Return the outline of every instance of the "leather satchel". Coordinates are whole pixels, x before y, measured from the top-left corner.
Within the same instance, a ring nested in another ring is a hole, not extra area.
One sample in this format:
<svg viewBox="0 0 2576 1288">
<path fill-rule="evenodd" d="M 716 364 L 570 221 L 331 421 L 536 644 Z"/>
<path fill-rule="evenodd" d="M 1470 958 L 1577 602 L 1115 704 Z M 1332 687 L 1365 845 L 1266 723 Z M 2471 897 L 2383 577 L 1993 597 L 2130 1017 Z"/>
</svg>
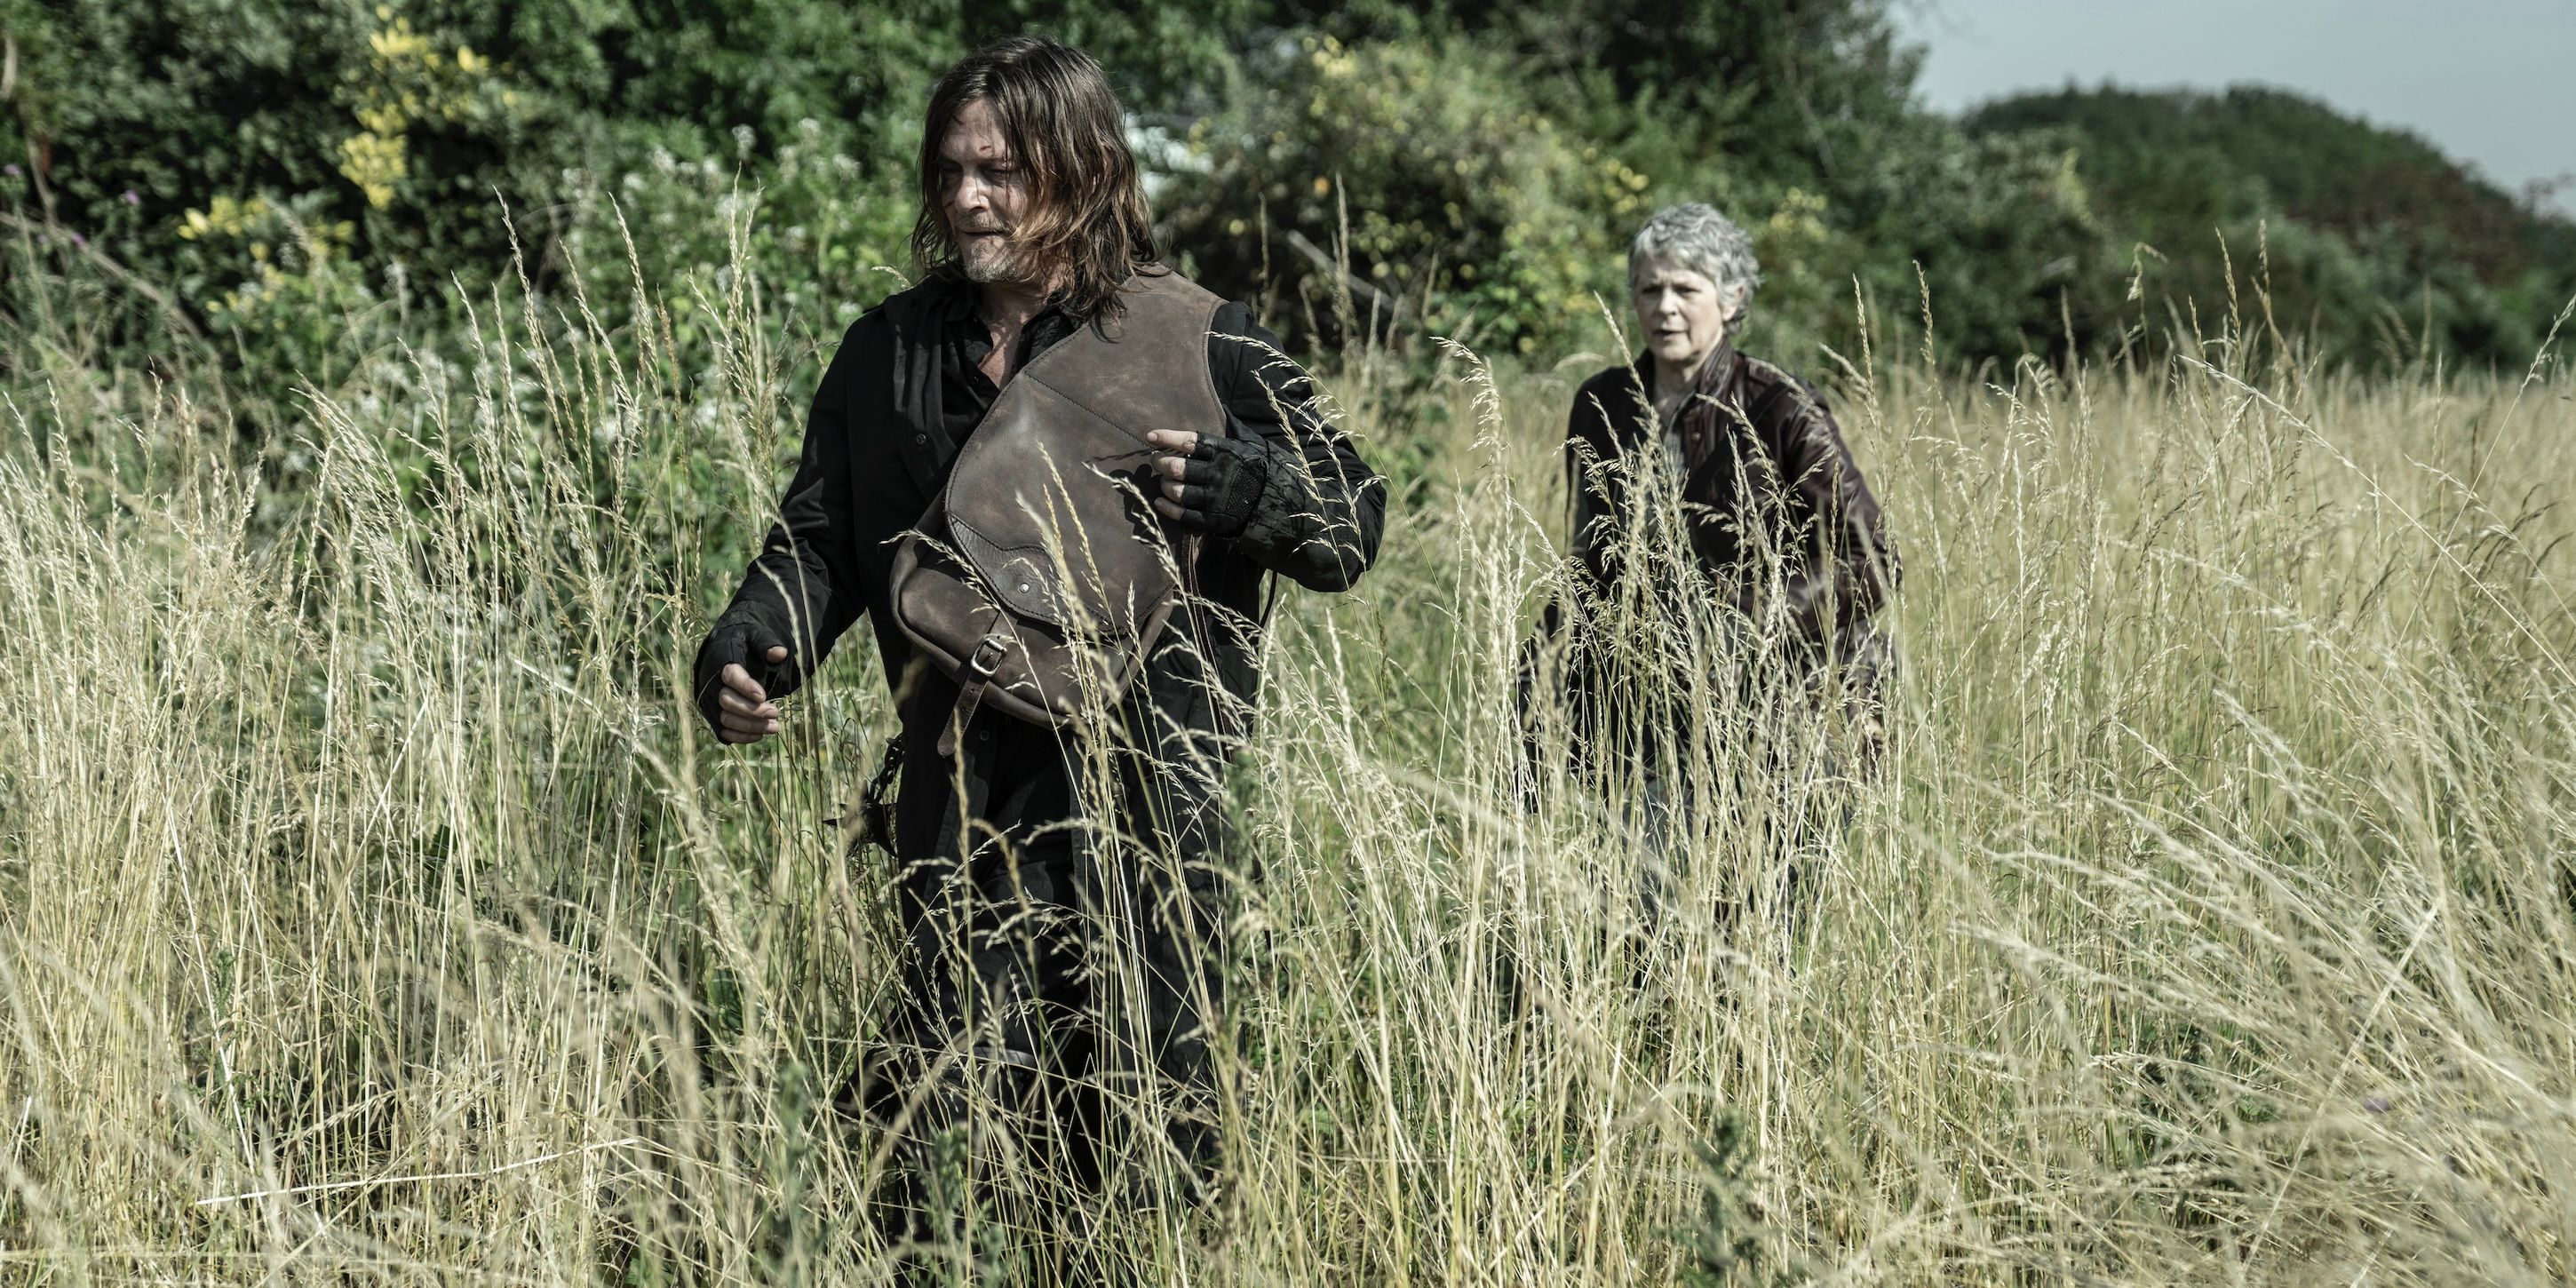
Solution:
<svg viewBox="0 0 2576 1288">
<path fill-rule="evenodd" d="M 1194 537 L 1175 543 L 1148 502 L 1158 487 L 1145 434 L 1164 429 L 1223 435 L 1227 421 L 1207 368 L 1207 344 L 1219 297 L 1173 273 L 1135 273 L 1122 286 L 1122 314 L 1078 329 L 1016 371 L 963 447 L 939 496 L 898 545 L 891 569 L 891 607 L 902 632 L 960 688 L 957 703 L 937 745 L 940 756 L 954 755 L 958 734 L 982 705 L 1039 725 L 1062 728 L 1116 707 L 1181 599 L 1180 573 L 1196 555 Z"/>
</svg>

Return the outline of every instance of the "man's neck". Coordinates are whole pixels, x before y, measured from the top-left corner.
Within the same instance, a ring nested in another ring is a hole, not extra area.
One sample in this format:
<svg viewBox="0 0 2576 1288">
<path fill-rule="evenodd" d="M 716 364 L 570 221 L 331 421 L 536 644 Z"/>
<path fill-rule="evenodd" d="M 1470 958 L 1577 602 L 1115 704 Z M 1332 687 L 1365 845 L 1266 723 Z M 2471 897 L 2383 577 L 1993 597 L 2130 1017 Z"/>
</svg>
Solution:
<svg viewBox="0 0 2576 1288">
<path fill-rule="evenodd" d="M 995 387 L 1007 382 L 1015 370 L 1020 339 L 1028 323 L 1044 309 L 1051 292 L 1024 284 L 995 282 L 980 284 L 976 312 L 992 340 L 992 348 L 978 365 Z"/>
<path fill-rule="evenodd" d="M 999 332 L 1016 333 L 1044 309 L 1051 292 L 1034 284 L 992 282 L 980 284 L 977 305 L 978 316 L 991 328 Z"/>
</svg>

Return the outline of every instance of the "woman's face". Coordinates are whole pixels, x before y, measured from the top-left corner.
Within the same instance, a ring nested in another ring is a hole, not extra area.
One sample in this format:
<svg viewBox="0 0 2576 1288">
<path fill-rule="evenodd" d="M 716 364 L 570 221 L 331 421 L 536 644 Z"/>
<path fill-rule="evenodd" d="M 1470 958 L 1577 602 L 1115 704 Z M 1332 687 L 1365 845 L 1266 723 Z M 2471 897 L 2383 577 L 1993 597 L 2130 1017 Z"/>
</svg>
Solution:
<svg viewBox="0 0 2576 1288">
<path fill-rule="evenodd" d="M 1693 371 L 1725 336 L 1725 323 L 1736 293 L 1665 256 L 1651 256 L 1642 261 L 1632 273 L 1632 297 L 1650 355 L 1663 367 Z"/>
</svg>

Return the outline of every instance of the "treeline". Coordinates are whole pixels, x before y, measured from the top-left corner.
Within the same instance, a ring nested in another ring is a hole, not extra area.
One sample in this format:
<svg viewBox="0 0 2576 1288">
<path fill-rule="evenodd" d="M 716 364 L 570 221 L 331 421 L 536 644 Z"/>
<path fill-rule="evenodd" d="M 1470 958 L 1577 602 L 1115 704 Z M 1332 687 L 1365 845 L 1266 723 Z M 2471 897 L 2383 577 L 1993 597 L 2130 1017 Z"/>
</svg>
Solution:
<svg viewBox="0 0 2576 1288">
<path fill-rule="evenodd" d="M 2576 223 L 2508 194 L 2409 132 L 2373 127 L 2299 94 L 2241 87 L 2215 94 L 2138 92 L 2106 87 L 2021 96 L 1987 105 L 1966 118 L 1967 131 L 1978 136 L 2048 139 L 2071 149 L 2106 230 L 2138 249 L 2138 260 L 2172 297 L 2226 302 L 2230 262 L 2249 286 L 2260 276 L 2277 323 L 2324 346 L 2328 357 L 2365 364 L 2404 361 L 2427 353 L 2517 369 L 2530 361 L 2557 314 L 2576 293 Z"/>
<path fill-rule="evenodd" d="M 2428 146 L 2279 93 L 2200 98 L 2107 91 L 2024 97 L 1955 121 L 1921 109 L 1912 91 L 1919 57 L 1896 41 L 1883 0 L 1509 4 L 1311 4 L 1296 0 L 1013 0 L 969 6 L 878 0 L 2 0 L 1 206 L 17 244 L 0 304 L 25 326 L 46 282 L 88 281 L 103 342 L 128 353 L 213 341 L 255 386 L 320 379 L 521 265 L 542 290 L 581 295 L 610 326 L 624 315 L 637 277 L 666 298 L 726 290 L 736 262 L 820 332 L 888 291 L 904 261 L 921 104 L 938 69 L 983 37 L 1046 30 L 1098 52 L 1131 104 L 1176 259 L 1306 339 L 1331 344 L 1362 325 L 1399 338 L 1438 334 L 1541 361 L 1609 344 L 1599 300 L 1620 309 L 1620 249 L 1642 216 L 1670 200 L 1710 200 L 1755 232 L 1767 269 L 1755 343 L 1813 365 L 1818 342 L 1852 353 L 1864 312 L 1887 340 L 1919 325 L 1929 295 L 1934 350 L 1946 362 L 2154 344 L 2235 296 L 2330 361 L 2523 364 L 2576 282 L 2576 232 L 2480 182 Z"/>
</svg>

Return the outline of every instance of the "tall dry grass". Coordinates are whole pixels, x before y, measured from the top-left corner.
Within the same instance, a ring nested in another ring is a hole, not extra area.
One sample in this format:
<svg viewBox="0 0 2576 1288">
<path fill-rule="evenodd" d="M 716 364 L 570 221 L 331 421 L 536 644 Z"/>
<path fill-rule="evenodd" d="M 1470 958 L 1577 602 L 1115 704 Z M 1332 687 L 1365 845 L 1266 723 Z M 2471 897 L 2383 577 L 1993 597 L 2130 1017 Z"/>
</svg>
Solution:
<svg viewBox="0 0 2576 1288">
<path fill-rule="evenodd" d="M 1672 851 L 1675 915 L 1642 917 L 1637 802 L 1572 780 L 1552 743 L 1527 809 L 1514 776 L 1514 659 L 1563 538 L 1557 443 L 1577 370 L 1491 376 L 1461 357 L 1410 416 L 1353 415 L 1402 494 L 1379 567 L 1351 595 L 1287 597 L 1240 797 L 1258 875 L 1242 894 L 1224 1195 L 1201 1211 L 1111 1210 L 1085 1233 L 1149 1283 L 1634 1284 L 1714 1270 L 1744 1282 L 2562 1282 L 2576 1269 L 2576 634 L 2561 536 L 2576 457 L 2570 378 L 2333 378 L 2229 337 L 2171 364 L 1948 377 L 1862 354 L 1837 403 L 1907 561 L 1893 622 L 1904 659 L 1883 770 L 1803 852 L 1803 918 L 1698 916 L 1764 860 L 1766 799 L 1722 738 L 1694 750 L 1705 826 Z M 884 1006 L 891 966 L 880 858 L 845 858 L 824 824 L 889 719 L 861 631 L 796 706 L 786 739 L 749 755 L 712 746 L 679 699 L 683 662 L 734 567 L 701 540 L 711 515 L 764 511 L 777 483 L 791 334 L 744 281 L 618 332 L 511 293 L 477 301 L 470 361 L 388 351 L 311 400 L 285 451 L 312 486 L 266 490 L 201 389 L 79 363 L 73 337 L 22 337 L 19 369 L 51 372 L 0 421 L 0 764 L 0 1276 L 38 1282 L 878 1282 L 888 1271 L 861 1202 L 884 1142 L 838 1126 L 823 1104 Z M 688 370 L 672 318 L 717 335 L 719 361 Z"/>
</svg>

